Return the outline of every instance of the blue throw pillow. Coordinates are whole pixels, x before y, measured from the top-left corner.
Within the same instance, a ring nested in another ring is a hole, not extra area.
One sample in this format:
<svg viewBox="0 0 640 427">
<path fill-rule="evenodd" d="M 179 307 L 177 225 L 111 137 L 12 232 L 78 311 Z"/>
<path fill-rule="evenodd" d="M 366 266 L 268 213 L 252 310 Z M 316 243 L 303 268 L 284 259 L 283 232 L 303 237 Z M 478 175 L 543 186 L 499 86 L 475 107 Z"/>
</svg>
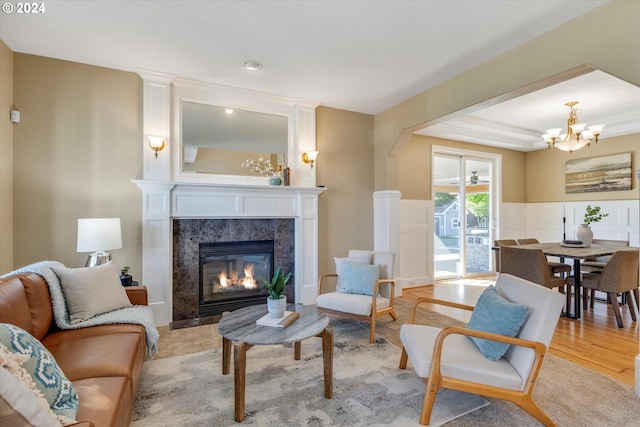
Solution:
<svg viewBox="0 0 640 427">
<path fill-rule="evenodd" d="M 378 264 L 373 265 L 350 261 L 346 259 L 342 261 L 341 272 L 341 285 L 338 289 L 338 292 L 365 295 L 372 295 L 374 284 L 379 279 L 380 265 Z"/>
<path fill-rule="evenodd" d="M 43 394 L 53 412 L 67 417 L 74 420 L 78 409 L 78 397 L 71 383 L 66 377 L 49 351 L 36 339 L 26 331 L 12 324 L 0 323 L 0 342 L 12 353 L 28 355 L 29 357 L 22 365 L 30 375 L 39 391 Z"/>
<path fill-rule="evenodd" d="M 467 328 L 475 330 L 493 333 L 511 337 L 515 337 L 518 333 L 527 317 L 529 307 L 513 303 L 507 300 L 498 293 L 494 286 L 488 286 L 479 298 L 473 312 L 469 322 Z M 492 361 L 497 361 L 506 353 L 510 346 L 509 344 L 473 337 L 469 337 L 476 345 L 484 356 Z"/>
</svg>

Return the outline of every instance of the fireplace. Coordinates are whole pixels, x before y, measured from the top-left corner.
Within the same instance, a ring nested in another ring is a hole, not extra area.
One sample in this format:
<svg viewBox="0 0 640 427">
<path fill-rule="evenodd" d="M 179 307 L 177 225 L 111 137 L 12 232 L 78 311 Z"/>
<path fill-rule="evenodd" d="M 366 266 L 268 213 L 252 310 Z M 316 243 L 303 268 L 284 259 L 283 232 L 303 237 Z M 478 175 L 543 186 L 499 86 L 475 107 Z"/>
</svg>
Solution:
<svg viewBox="0 0 640 427">
<path fill-rule="evenodd" d="M 273 276 L 274 268 L 274 240 L 253 241 L 213 242 L 199 243 L 199 316 L 219 315 L 226 311 L 232 311 L 242 307 L 258 304 L 264 304 L 267 293 L 266 288 L 260 283 L 262 278 L 268 280 Z"/>
<path fill-rule="evenodd" d="M 217 322 L 224 311 L 231 311 L 254 304 L 266 304 L 267 289 L 258 282 L 256 287 L 240 285 L 250 276 L 257 282 L 260 277 L 271 278 L 275 267 L 281 266 L 285 272 L 296 272 L 295 220 L 291 218 L 248 218 L 226 219 L 202 218 L 175 218 L 172 222 L 173 246 L 173 281 L 172 290 L 173 302 L 172 329 Z M 296 301 L 297 276 L 293 273 L 284 293 L 289 301 Z M 245 272 L 245 266 L 254 270 Z"/>
</svg>

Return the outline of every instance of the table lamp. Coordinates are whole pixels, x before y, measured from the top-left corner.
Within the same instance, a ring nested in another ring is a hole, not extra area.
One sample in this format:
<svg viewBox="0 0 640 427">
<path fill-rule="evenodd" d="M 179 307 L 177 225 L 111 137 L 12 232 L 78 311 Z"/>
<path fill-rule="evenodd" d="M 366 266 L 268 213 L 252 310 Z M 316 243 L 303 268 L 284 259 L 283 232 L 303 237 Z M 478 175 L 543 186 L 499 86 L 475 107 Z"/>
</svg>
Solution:
<svg viewBox="0 0 640 427">
<path fill-rule="evenodd" d="M 87 260 L 85 267 L 91 267 L 103 264 L 109 262 L 112 258 L 110 253 L 106 252 L 107 250 L 118 249 L 122 248 L 122 242 L 120 218 L 79 218 L 78 223 L 77 246 L 77 252 L 91 252 Z"/>
</svg>

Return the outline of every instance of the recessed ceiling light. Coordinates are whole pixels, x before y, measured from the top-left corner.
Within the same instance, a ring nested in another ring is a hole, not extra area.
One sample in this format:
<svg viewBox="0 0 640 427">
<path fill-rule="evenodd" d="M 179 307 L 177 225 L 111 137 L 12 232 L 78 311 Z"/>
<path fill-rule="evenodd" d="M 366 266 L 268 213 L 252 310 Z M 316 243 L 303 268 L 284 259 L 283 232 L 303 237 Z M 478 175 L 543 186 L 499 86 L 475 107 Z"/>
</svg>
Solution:
<svg viewBox="0 0 640 427">
<path fill-rule="evenodd" d="M 249 60 L 244 63 L 244 68 L 250 70 L 254 71 L 258 70 L 262 68 L 262 64 L 258 61 L 254 60 Z"/>
<path fill-rule="evenodd" d="M 233 114 L 234 110 L 230 108 L 226 108 L 228 109 L 225 109 L 225 112 L 228 114 Z"/>
</svg>

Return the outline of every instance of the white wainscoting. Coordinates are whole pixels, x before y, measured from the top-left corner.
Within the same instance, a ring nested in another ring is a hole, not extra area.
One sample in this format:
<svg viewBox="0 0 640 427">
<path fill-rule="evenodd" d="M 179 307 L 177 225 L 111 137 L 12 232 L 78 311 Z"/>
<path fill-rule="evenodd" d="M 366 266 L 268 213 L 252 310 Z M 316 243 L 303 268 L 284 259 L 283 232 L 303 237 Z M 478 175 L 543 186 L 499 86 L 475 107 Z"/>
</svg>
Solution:
<svg viewBox="0 0 640 427">
<path fill-rule="evenodd" d="M 617 201 L 536 203 L 526 204 L 527 237 L 537 237 L 541 242 L 562 241 L 563 233 L 562 221 L 563 213 L 566 218 L 565 230 L 567 239 L 575 239 L 578 226 L 582 223 L 587 204 L 600 206 L 602 212 L 610 214 L 600 222 L 591 225 L 595 238 L 621 240 L 628 240 L 631 246 L 639 246 L 639 225 L 638 220 L 639 212 L 638 201 L 634 200 Z"/>
</svg>

